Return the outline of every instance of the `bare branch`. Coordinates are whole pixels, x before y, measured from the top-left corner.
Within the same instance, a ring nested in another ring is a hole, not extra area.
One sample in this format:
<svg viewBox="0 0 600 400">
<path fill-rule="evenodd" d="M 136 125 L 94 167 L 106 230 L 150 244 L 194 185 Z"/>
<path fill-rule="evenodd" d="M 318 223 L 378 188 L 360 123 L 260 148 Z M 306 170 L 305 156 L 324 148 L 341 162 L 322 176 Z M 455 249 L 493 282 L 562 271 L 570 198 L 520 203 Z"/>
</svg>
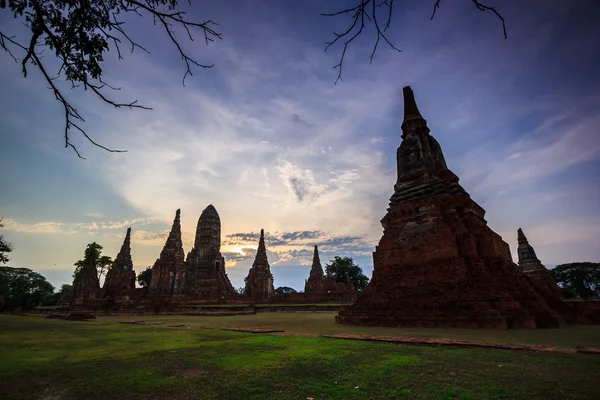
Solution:
<svg viewBox="0 0 600 400">
<path fill-rule="evenodd" d="M 21 44 L 12 37 L 0 32 L 0 46 L 17 62 L 21 62 L 23 75 L 27 78 L 28 72 L 27 65 L 34 65 L 44 77 L 55 97 L 63 106 L 65 113 L 65 147 L 71 147 L 76 153 L 78 157 L 83 158 L 78 150 L 70 141 L 71 128 L 77 130 L 92 144 L 110 152 L 122 152 L 126 150 L 114 150 L 100 144 L 91 138 L 76 121 L 85 122 L 81 115 L 67 100 L 56 82 L 57 78 L 63 78 L 71 84 L 71 88 L 82 88 L 90 91 L 104 102 L 116 108 L 137 108 L 147 110 L 152 108 L 138 104 L 137 100 L 130 102 L 119 102 L 106 95 L 106 88 L 117 91 L 122 88 L 113 86 L 102 79 L 102 65 L 104 53 L 110 50 L 109 43 L 116 49 L 118 59 L 122 59 L 121 44 L 129 43 L 131 52 L 138 48 L 149 54 L 148 50 L 129 36 L 119 15 L 130 12 L 142 17 L 150 16 L 163 27 L 185 63 L 186 71 L 183 77 L 183 85 L 187 76 L 192 74 L 193 66 L 208 68 L 214 66 L 201 64 L 185 52 L 175 35 L 174 27 L 184 28 L 190 41 L 194 41 L 192 29 L 201 29 L 207 44 L 223 37 L 213 29 L 217 24 L 211 20 L 196 22 L 186 20 L 186 13 L 176 10 L 178 2 L 174 0 L 123 0 L 75 1 L 29 0 L 22 2 L 7 2 L 0 0 L 1 9 L 8 6 L 16 18 L 24 18 L 23 24 L 32 32 L 26 45 Z M 41 62 L 43 52 L 37 51 L 41 47 L 49 48 L 60 62 L 57 77 L 51 77 Z M 165 11 L 160 10 L 160 6 L 165 6 Z"/>
<path fill-rule="evenodd" d="M 347 49 L 350 43 L 363 32 L 366 24 L 373 22 L 375 26 L 377 36 L 374 45 L 373 50 L 370 56 L 371 63 L 377 50 L 379 42 L 382 37 L 392 50 L 399 51 L 391 42 L 384 33 L 390 24 L 393 4 L 393 0 L 384 0 L 380 3 L 376 5 L 376 0 L 360 0 L 360 5 L 332 13 L 325 13 L 320 15 L 331 17 L 342 15 L 346 15 L 352 13 L 351 17 L 352 22 L 347 30 L 339 34 L 334 31 L 334 39 L 326 43 L 325 52 L 340 39 L 345 39 L 339 63 L 333 67 L 338 70 L 338 75 L 335 81 L 335 84 L 342 79 L 342 68 Z M 377 19 L 377 10 L 385 5 L 388 9 L 387 21 L 382 30 Z"/>
<path fill-rule="evenodd" d="M 507 32 L 506 27 L 505 20 L 501 14 L 497 11 L 495 7 L 491 7 L 483 4 L 476 0 L 471 0 L 477 9 L 483 12 L 487 10 L 491 11 L 501 20 L 502 24 L 504 38 L 507 39 Z M 433 12 L 430 18 L 432 21 L 436 13 L 437 8 L 439 8 L 441 0 L 436 0 L 436 1 L 433 7 Z"/>
</svg>

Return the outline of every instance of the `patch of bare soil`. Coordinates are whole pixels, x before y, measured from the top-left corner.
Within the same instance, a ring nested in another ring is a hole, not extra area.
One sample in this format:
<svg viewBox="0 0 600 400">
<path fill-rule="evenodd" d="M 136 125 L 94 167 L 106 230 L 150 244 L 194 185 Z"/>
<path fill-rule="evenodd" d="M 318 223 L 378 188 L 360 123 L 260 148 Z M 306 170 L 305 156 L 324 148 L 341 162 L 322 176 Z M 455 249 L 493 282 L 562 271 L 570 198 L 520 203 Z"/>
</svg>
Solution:
<svg viewBox="0 0 600 400">
<path fill-rule="evenodd" d="M 430 338 L 417 338 L 405 337 L 383 336 L 355 335 L 348 334 L 333 334 L 329 335 L 321 335 L 319 336 L 330 338 L 358 340 L 371 341 L 380 341 L 393 343 L 412 344 L 418 345 L 441 346 L 472 347 L 489 348 L 515 350 L 547 352 L 570 354 L 580 353 L 591 354 L 600 354 L 600 349 L 592 348 L 580 348 L 576 349 L 560 348 L 551 346 L 490 342 L 478 342 L 452 339 Z"/>
<path fill-rule="evenodd" d="M 234 331 L 252 333 L 284 333 L 284 331 L 282 330 L 259 329 L 257 328 L 222 328 L 219 330 L 228 331 Z"/>
</svg>

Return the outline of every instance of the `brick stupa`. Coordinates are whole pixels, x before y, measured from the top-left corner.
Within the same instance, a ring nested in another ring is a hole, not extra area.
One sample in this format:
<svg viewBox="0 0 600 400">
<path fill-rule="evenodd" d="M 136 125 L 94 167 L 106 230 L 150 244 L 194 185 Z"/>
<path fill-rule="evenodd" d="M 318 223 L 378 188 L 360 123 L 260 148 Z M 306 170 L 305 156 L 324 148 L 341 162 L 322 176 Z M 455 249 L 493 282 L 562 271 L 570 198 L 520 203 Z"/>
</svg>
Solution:
<svg viewBox="0 0 600 400">
<path fill-rule="evenodd" d="M 548 305 L 531 280 L 520 271 L 512 261 L 509 248 L 502 238 L 488 227 L 484 217 L 485 211 L 475 202 L 458 182 L 459 178 L 448 169 L 439 143 L 430 135 L 426 120 L 419 113 L 411 87 L 404 87 L 404 120 L 401 127 L 403 140 L 397 152 L 397 165 L 398 177 L 386 216 L 381 220 L 385 232 L 374 252 L 374 269 L 372 280 L 353 305 L 340 312 L 336 318 L 337 322 L 345 324 L 421 327 L 488 328 L 493 329 L 561 327 L 565 324 L 564 319 Z"/>
<path fill-rule="evenodd" d="M 315 244 L 313 259 L 311 268 L 308 280 L 305 281 L 305 286 L 304 293 L 318 293 L 323 292 L 324 280 L 324 272 L 320 260 L 318 250 L 318 248 Z"/>
<path fill-rule="evenodd" d="M 225 261 L 220 251 L 221 221 L 215 207 L 211 204 L 204 209 L 199 218 L 195 238 L 194 246 L 187 256 L 186 264 L 187 268 L 187 276 L 186 291 L 201 300 L 214 301 L 219 301 L 231 298 L 235 294 L 234 289 L 225 271 Z"/>
<path fill-rule="evenodd" d="M 185 280 L 184 258 L 185 256 L 182 243 L 180 216 L 180 210 L 178 209 L 169 235 L 159 257 L 154 264 L 152 268 L 152 276 L 149 290 L 151 294 L 167 294 L 178 293 L 182 291 Z"/>
<path fill-rule="evenodd" d="M 246 279 L 246 283 L 244 292 L 244 296 L 254 298 L 256 301 L 261 302 L 267 301 L 274 293 L 273 276 L 270 270 L 270 266 L 268 262 L 265 244 L 264 234 L 264 230 L 261 229 L 259 243 L 255 259 Z"/>
<path fill-rule="evenodd" d="M 123 291 L 130 291 L 135 289 L 136 274 L 133 268 L 130 240 L 131 236 L 131 228 L 128 228 L 126 234 L 123 244 L 111 267 L 107 272 L 104 284 L 104 297 L 120 297 Z"/>
<path fill-rule="evenodd" d="M 517 250 L 518 258 L 518 264 L 524 274 L 531 278 L 531 279 L 545 295 L 546 299 L 554 299 L 555 301 L 558 299 L 564 299 L 564 295 L 550 274 L 548 270 L 541 262 L 538 258 L 533 247 L 529 243 L 521 228 L 518 228 L 518 246 Z M 547 300 L 550 305 L 553 300 Z"/>
</svg>

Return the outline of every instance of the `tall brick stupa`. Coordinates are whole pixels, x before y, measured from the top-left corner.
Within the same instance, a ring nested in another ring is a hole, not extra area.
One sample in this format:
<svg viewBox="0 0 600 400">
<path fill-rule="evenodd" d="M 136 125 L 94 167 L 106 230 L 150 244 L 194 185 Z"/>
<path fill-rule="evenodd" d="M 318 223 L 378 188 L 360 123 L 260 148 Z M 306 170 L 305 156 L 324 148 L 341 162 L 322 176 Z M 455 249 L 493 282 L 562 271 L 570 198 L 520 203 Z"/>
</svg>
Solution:
<svg viewBox="0 0 600 400">
<path fill-rule="evenodd" d="M 560 327 L 566 325 L 563 317 L 550 307 L 537 287 L 512 261 L 508 244 L 487 226 L 484 209 L 476 203 L 459 183 L 459 178 L 447 167 L 441 147 L 430 131 L 416 104 L 411 88 L 403 88 L 404 99 L 404 119 L 401 127 L 402 141 L 397 151 L 397 168 L 398 176 L 386 215 L 382 220 L 384 233 L 373 255 L 374 265 L 372 280 L 353 305 L 340 312 L 336 319 L 341 324 L 423 327 L 484 328 L 492 329 Z"/>
</svg>

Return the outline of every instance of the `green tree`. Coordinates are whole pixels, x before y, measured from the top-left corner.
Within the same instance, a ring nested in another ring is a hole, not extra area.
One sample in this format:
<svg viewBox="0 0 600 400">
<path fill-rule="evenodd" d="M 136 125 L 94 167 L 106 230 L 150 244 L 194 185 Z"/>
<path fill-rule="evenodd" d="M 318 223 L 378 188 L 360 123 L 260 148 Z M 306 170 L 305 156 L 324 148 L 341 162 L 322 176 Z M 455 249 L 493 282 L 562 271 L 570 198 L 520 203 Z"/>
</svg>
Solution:
<svg viewBox="0 0 600 400">
<path fill-rule="evenodd" d="M 192 67 L 211 68 L 212 64 L 200 63 L 185 53 L 175 32 L 176 28 L 193 41 L 192 32 L 199 32 L 207 44 L 223 37 L 214 29 L 217 24 L 210 19 L 199 22 L 188 21 L 185 13 L 177 0 L 105 0 L 83 1 L 48 0 L 0 0 L 0 9 L 6 9 L 29 29 L 25 39 L 0 31 L 0 47 L 17 62 L 21 64 L 22 73 L 26 77 L 30 66 L 38 69 L 55 98 L 64 107 L 65 123 L 65 147 L 71 147 L 79 157 L 83 158 L 71 141 L 70 130 L 76 130 L 94 145 L 111 152 L 125 151 L 110 149 L 95 142 L 80 125 L 84 120 L 75 107 L 68 101 L 64 91 L 57 83 L 56 78 L 62 78 L 74 88 L 81 87 L 112 107 L 150 109 L 133 101 L 120 102 L 113 99 L 106 91 L 120 89 L 112 86 L 103 79 L 104 71 L 102 65 L 105 54 L 111 50 L 122 60 L 121 46 L 128 46 L 131 52 L 137 49 L 150 53 L 142 45 L 134 41 L 124 22 L 128 15 L 138 15 L 162 28 L 185 63 L 184 83 L 187 76 L 192 74 Z M 390 42 L 386 34 L 391 25 L 394 0 L 354 0 L 351 6 L 345 1 L 339 0 L 340 7 L 348 7 L 321 15 L 328 17 L 348 17 L 348 26 L 339 33 L 334 33 L 333 39 L 326 43 L 326 50 L 335 45 L 341 46 L 339 63 L 334 67 L 338 72 L 336 83 L 342 79 L 342 68 L 348 46 L 364 32 L 371 32 L 374 36 L 371 63 L 381 39 L 394 50 L 400 51 Z M 57 60 L 60 66 L 56 77 L 42 54 L 45 47 Z M 505 38 L 506 32 L 503 18 L 494 7 L 487 6 L 476 0 L 470 0 L 479 11 L 492 11 L 502 22 Z M 439 7 L 441 0 L 432 1 L 433 6 L 431 20 Z"/>
<path fill-rule="evenodd" d="M 152 276 L 152 269 L 151 267 L 147 267 L 144 271 L 140 272 L 137 276 L 137 280 L 139 284 L 143 287 L 147 287 L 150 285 Z"/>
<path fill-rule="evenodd" d="M 87 245 L 84 255 L 84 259 L 78 261 L 73 265 L 76 267 L 72 277 L 78 281 L 84 281 L 92 275 L 98 280 L 107 272 L 108 268 L 112 263 L 111 257 L 107 256 L 102 256 L 102 249 L 103 247 L 95 242 L 94 242 Z"/>
<path fill-rule="evenodd" d="M 11 252 L 13 249 L 11 243 L 7 242 L 4 238 L 3 235 L 0 235 L 0 264 L 4 264 L 8 262 L 9 260 L 8 256 L 6 254 Z M 4 226 L 2 222 L 2 218 L 0 218 L 0 229 Z"/>
<path fill-rule="evenodd" d="M 284 286 L 280 286 L 282 287 L 279 287 L 274 290 L 275 294 L 284 296 L 289 295 L 296 294 L 297 292 L 296 290 L 290 287 Z"/>
<path fill-rule="evenodd" d="M 336 282 L 351 282 L 357 290 L 364 290 L 369 282 L 369 278 L 365 275 L 360 267 L 354 263 L 353 259 L 349 257 L 343 257 L 335 256 L 326 267 L 326 272 L 334 277 Z"/>
<path fill-rule="evenodd" d="M 600 285 L 600 263 L 586 262 L 574 262 L 576 263 L 561 264 L 550 270 L 551 275 L 561 288 L 567 298 L 579 298 L 586 299 L 595 297 L 599 297 L 598 292 Z"/>
<path fill-rule="evenodd" d="M 0 295 L 4 298 L 4 307 L 21 307 L 25 310 L 31 307 L 44 304 L 44 300 L 53 298 L 54 294 L 54 287 L 48 282 L 44 276 L 27 268 L 13 268 L 4 266 L 0 268 Z"/>
<path fill-rule="evenodd" d="M 239 288 L 234 288 L 234 291 L 239 295 L 243 295 L 244 293 L 245 288 L 243 287 L 237 287 Z"/>
</svg>

